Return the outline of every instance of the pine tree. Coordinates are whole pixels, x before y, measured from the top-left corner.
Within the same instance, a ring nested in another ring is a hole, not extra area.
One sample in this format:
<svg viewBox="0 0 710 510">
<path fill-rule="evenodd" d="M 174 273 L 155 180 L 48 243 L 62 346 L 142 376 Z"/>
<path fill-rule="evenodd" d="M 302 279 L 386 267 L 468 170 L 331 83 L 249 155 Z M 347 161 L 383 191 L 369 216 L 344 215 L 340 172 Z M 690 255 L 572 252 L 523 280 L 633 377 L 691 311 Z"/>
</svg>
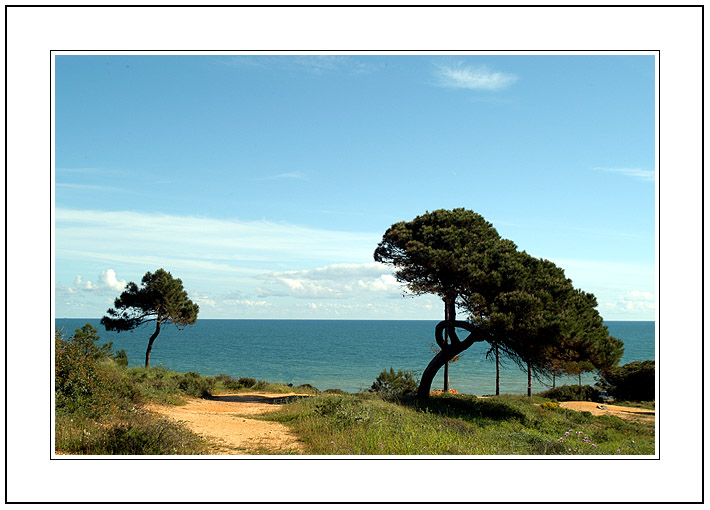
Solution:
<svg viewBox="0 0 710 510">
<path fill-rule="evenodd" d="M 150 355 L 154 342 L 161 330 L 163 324 L 174 324 L 180 329 L 195 323 L 200 308 L 189 299 L 180 279 L 173 278 L 171 274 L 161 268 L 154 273 L 148 272 L 143 276 L 140 287 L 132 281 L 128 283 L 124 292 L 114 301 L 114 308 L 109 308 L 106 315 L 101 319 L 101 323 L 107 330 L 119 332 L 132 330 L 148 322 L 156 322 L 156 328 L 149 340 L 144 364 L 147 369 L 150 365 Z"/>
</svg>

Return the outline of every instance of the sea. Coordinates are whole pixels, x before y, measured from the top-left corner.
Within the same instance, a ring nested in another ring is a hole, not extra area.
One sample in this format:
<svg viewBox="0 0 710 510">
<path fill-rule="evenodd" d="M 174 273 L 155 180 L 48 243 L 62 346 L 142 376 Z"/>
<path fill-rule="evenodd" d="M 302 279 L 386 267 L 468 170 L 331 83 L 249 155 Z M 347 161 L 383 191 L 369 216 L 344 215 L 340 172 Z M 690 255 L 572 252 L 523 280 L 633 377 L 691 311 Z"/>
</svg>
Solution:
<svg viewBox="0 0 710 510">
<path fill-rule="evenodd" d="M 151 366 L 158 366 L 181 373 L 191 371 L 207 376 L 223 374 L 294 385 L 309 384 L 321 390 L 338 389 L 348 392 L 366 391 L 383 369 L 407 370 L 419 377 L 434 355 L 434 330 L 438 321 L 418 320 L 244 320 L 198 319 L 195 325 L 179 330 L 173 325 L 164 326 L 154 344 L 151 354 Z M 488 344 L 476 343 L 462 354 L 459 361 L 449 364 L 450 387 L 461 393 L 487 395 L 495 393 L 495 362 L 493 357 L 487 356 Z M 55 319 L 55 327 L 67 337 L 88 322 L 97 328 L 102 343 L 113 342 L 113 350 L 125 349 L 130 366 L 143 366 L 148 340 L 154 330 L 154 324 L 150 323 L 133 331 L 117 333 L 105 331 L 98 319 Z M 655 321 L 606 321 L 610 335 L 622 339 L 625 350 L 620 364 L 655 359 Z M 500 393 L 523 394 L 527 393 L 527 373 L 510 361 L 503 361 L 501 369 Z M 533 392 L 544 391 L 552 386 L 552 380 L 533 380 Z M 578 376 L 556 378 L 556 386 L 578 383 Z M 443 389 L 443 367 L 434 380 L 432 389 Z M 595 373 L 582 375 L 582 384 L 595 384 Z"/>
</svg>

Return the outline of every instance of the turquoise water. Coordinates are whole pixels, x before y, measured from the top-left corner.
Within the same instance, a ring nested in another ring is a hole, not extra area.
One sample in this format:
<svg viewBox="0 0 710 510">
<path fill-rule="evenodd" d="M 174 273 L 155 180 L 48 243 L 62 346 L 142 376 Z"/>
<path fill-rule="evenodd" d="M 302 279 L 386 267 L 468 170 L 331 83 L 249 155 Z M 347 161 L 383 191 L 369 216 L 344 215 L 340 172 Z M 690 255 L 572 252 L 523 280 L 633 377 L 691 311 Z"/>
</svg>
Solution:
<svg viewBox="0 0 710 510">
<path fill-rule="evenodd" d="M 180 331 L 173 326 L 164 327 L 155 342 L 151 354 L 151 366 L 160 366 L 179 372 L 193 371 L 208 376 L 226 374 L 235 377 L 245 376 L 275 382 L 299 384 L 309 383 L 321 390 L 336 388 L 351 392 L 367 389 L 383 369 L 391 367 L 421 374 L 433 356 L 430 346 L 434 341 L 435 321 L 307 320 L 215 320 L 201 319 L 193 326 Z M 450 385 L 461 393 L 490 394 L 495 393 L 495 362 L 485 358 L 487 344 L 477 343 L 463 353 L 461 360 L 450 365 Z M 97 319 L 57 319 L 54 324 L 67 335 L 88 322 L 98 329 L 102 342 L 112 341 L 115 350 L 126 349 L 130 366 L 143 366 L 148 339 L 155 326 L 148 325 L 130 332 L 117 333 L 105 331 Z M 622 363 L 655 359 L 655 322 L 605 321 L 612 335 L 625 341 L 625 352 Z M 524 394 L 527 390 L 527 374 L 508 361 L 501 369 L 501 393 Z M 443 385 L 443 368 L 435 378 L 433 389 L 441 389 Z M 577 377 L 557 379 L 557 384 L 576 384 Z M 534 391 L 544 390 L 552 384 L 534 383 Z M 589 374 L 582 378 L 584 384 L 594 384 L 593 376 Z"/>
</svg>

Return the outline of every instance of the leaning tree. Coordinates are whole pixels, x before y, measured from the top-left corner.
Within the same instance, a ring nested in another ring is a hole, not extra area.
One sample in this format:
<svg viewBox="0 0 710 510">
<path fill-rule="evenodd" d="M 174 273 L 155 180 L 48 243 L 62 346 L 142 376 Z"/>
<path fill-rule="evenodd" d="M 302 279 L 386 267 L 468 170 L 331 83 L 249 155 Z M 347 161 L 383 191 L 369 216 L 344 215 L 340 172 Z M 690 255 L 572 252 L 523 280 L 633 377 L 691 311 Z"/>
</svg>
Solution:
<svg viewBox="0 0 710 510">
<path fill-rule="evenodd" d="M 161 330 L 163 324 L 174 324 L 180 329 L 195 323 L 200 308 L 189 299 L 180 279 L 173 278 L 170 273 L 161 268 L 153 273 L 148 272 L 143 276 L 140 287 L 132 281 L 128 283 L 125 291 L 114 301 L 114 308 L 109 308 L 106 315 L 101 320 L 101 324 L 105 326 L 106 330 L 119 332 L 132 330 L 149 322 L 156 322 L 156 328 L 149 340 L 144 364 L 147 369 L 150 365 L 150 355 L 154 342 Z"/>
<path fill-rule="evenodd" d="M 483 217 L 469 210 L 459 208 L 452 210 L 436 210 L 417 217 L 411 221 L 394 223 L 385 233 L 374 254 L 374 260 L 394 266 L 396 280 L 406 284 L 409 290 L 416 295 L 431 293 L 439 296 L 444 301 L 444 320 L 435 327 L 435 338 L 440 350 L 423 373 L 418 393 L 420 398 L 428 396 L 433 379 L 439 369 L 475 342 L 484 340 L 467 321 L 456 321 L 456 301 L 466 290 L 469 282 L 479 276 L 476 270 L 482 263 L 487 251 L 501 241 L 499 234 Z M 464 328 L 469 334 L 463 341 L 457 337 L 456 328 Z"/>
<path fill-rule="evenodd" d="M 511 359 L 528 373 L 528 393 L 531 394 L 532 377 L 550 373 L 552 352 L 561 352 L 561 344 L 567 339 L 567 349 L 578 349 L 577 357 L 591 357 L 608 335 L 594 307 L 597 303 L 579 297 L 563 270 L 548 260 L 535 258 L 518 249 L 512 241 L 500 238 L 495 229 L 478 214 L 463 208 L 451 211 L 439 210 L 419 216 L 410 222 L 398 222 L 388 229 L 374 254 L 375 260 L 394 265 L 396 278 L 416 294 L 433 293 L 440 296 L 445 304 L 445 318 L 435 327 L 435 337 L 440 349 L 423 372 L 418 393 L 420 399 L 428 397 L 434 376 L 449 361 L 476 342 L 485 341 L 501 354 Z M 456 303 L 468 312 L 469 321 L 456 320 Z M 469 334 L 463 340 L 458 338 L 457 328 L 466 330 Z M 583 326 L 591 328 L 591 332 L 584 334 L 579 329 Z M 571 342 L 575 335 L 587 343 Z M 613 361 L 614 355 L 607 349 L 608 361 Z M 589 350 L 581 350 L 582 345 L 588 346 Z"/>
</svg>

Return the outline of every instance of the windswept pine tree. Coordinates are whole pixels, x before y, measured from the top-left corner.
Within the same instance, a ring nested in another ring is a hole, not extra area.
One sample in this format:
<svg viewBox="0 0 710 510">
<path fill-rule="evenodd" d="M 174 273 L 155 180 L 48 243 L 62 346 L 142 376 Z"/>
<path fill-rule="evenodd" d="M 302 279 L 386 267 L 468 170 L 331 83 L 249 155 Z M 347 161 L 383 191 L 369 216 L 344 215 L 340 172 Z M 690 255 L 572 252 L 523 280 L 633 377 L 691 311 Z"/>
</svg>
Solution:
<svg viewBox="0 0 710 510">
<path fill-rule="evenodd" d="M 620 341 L 610 337 L 596 309 L 596 301 L 592 295 L 576 290 L 561 268 L 548 260 L 536 258 L 518 249 L 512 241 L 500 238 L 493 226 L 476 213 L 463 209 L 439 210 L 419 216 L 410 222 L 398 222 L 386 231 L 375 253 L 375 260 L 394 265 L 396 278 L 416 294 L 432 293 L 441 297 L 445 304 L 445 318 L 435 328 L 436 341 L 441 349 L 423 372 L 418 393 L 419 398 L 427 398 L 434 376 L 442 366 L 476 342 L 487 341 L 494 352 L 511 360 L 528 373 L 528 394 L 531 395 L 532 379 L 551 373 L 553 362 L 569 358 L 568 367 L 573 359 L 593 367 L 618 363 L 622 350 Z M 469 321 L 456 321 L 456 305 L 468 312 Z M 466 330 L 469 334 L 463 341 L 457 337 L 457 328 Z"/>
<path fill-rule="evenodd" d="M 444 302 L 444 321 L 439 324 L 435 332 L 437 344 L 441 348 L 423 374 L 419 390 L 420 398 L 428 396 L 434 376 L 441 367 L 475 342 L 483 339 L 471 334 L 460 342 L 455 330 L 457 326 L 466 328 L 468 323 L 456 320 L 456 303 L 463 292 L 467 291 L 467 276 L 478 260 L 500 240 L 500 236 L 490 223 L 473 211 L 460 208 L 449 211 L 441 209 L 416 217 L 413 221 L 395 223 L 385 233 L 374 254 L 374 260 L 394 266 L 397 280 L 406 284 L 409 290 L 416 295 L 431 293 L 439 296 Z"/>
<path fill-rule="evenodd" d="M 114 308 L 108 309 L 107 314 L 101 319 L 101 323 L 107 330 L 119 332 L 132 330 L 149 322 L 155 322 L 156 327 L 154 332 L 149 339 L 145 360 L 145 368 L 150 367 L 150 355 L 154 342 L 161 330 L 162 325 L 172 323 L 181 329 L 196 322 L 199 307 L 189 299 L 181 280 L 173 278 L 170 273 L 161 268 L 154 273 L 148 272 L 143 276 L 140 287 L 132 281 L 128 283 L 124 292 L 114 301 Z"/>
</svg>

